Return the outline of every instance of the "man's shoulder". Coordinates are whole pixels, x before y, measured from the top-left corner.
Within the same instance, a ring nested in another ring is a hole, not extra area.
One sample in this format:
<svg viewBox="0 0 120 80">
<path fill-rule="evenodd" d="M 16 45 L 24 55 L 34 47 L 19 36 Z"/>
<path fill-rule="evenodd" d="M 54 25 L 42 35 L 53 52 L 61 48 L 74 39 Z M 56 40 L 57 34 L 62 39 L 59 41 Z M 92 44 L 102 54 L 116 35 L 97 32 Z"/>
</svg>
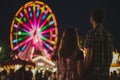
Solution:
<svg viewBox="0 0 120 80">
<path fill-rule="evenodd" d="M 96 31 L 95 29 L 91 29 L 86 33 L 90 35 L 91 35 L 97 32 Z"/>
<path fill-rule="evenodd" d="M 104 30 L 104 34 L 106 34 L 108 36 L 112 36 L 112 34 L 109 30 L 105 29 Z"/>
</svg>

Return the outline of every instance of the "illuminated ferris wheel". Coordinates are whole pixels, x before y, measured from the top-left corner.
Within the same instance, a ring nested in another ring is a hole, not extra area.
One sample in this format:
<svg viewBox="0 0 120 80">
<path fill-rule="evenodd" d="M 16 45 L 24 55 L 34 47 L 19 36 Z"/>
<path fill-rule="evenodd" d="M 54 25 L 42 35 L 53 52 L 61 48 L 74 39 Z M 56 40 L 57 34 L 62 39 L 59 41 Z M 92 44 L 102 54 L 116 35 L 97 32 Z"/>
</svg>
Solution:
<svg viewBox="0 0 120 80">
<path fill-rule="evenodd" d="M 39 55 L 45 56 L 45 57 L 50 59 L 52 55 L 53 55 L 56 48 L 56 46 L 58 38 L 58 31 L 57 24 L 55 16 L 52 11 L 47 4 L 44 3 L 40 1 L 30 1 L 20 8 L 15 15 L 14 20 L 13 18 L 12 23 L 10 31 L 10 42 L 12 50 L 18 55 L 18 57 L 22 59 L 23 60 L 30 60 L 36 56 Z"/>
</svg>

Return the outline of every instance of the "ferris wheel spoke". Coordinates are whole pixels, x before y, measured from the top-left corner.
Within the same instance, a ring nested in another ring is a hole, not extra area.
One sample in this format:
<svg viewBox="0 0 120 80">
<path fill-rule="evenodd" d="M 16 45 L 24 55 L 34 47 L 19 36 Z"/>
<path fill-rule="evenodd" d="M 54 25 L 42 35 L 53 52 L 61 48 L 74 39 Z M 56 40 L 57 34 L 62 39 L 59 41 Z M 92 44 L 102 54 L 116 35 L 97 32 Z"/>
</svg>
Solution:
<svg viewBox="0 0 120 80">
<path fill-rule="evenodd" d="M 44 20 L 44 22 L 42 22 L 42 24 L 40 26 L 41 29 L 48 21 L 49 20 Z"/>
<path fill-rule="evenodd" d="M 29 59 L 31 55 L 32 49 L 31 44 L 30 46 L 30 42 L 29 41 L 25 49 L 26 50 L 20 51 L 22 52 L 18 54 L 19 57 L 24 60 L 27 59 Z M 26 45 L 26 44 L 25 43 L 25 45 Z"/>
<path fill-rule="evenodd" d="M 36 26 L 36 7 L 34 3 L 32 9 L 33 7 L 33 22 L 35 28 Z"/>
<path fill-rule="evenodd" d="M 35 46 L 32 46 L 30 57 L 31 60 L 35 51 Z"/>
<path fill-rule="evenodd" d="M 30 35 L 30 33 L 28 32 L 17 31 L 19 32 L 15 32 L 14 35 L 22 36 L 26 36 Z"/>
<path fill-rule="evenodd" d="M 46 37 L 42 36 L 41 39 L 45 41 L 46 41 L 51 44 L 55 44 L 55 42 L 48 39 Z"/>
<path fill-rule="evenodd" d="M 37 26 L 38 28 L 41 24 L 41 21 L 43 13 L 41 11 L 40 16 L 38 19 Z"/>
<path fill-rule="evenodd" d="M 28 38 L 22 42 L 18 44 L 18 45 L 14 47 L 14 51 L 15 50 L 22 46 L 33 39 L 33 37 L 30 37 Z"/>
<path fill-rule="evenodd" d="M 33 25 L 28 13 L 26 9 L 24 9 L 25 14 L 31 27 L 32 29 L 33 27 Z"/>
<path fill-rule="evenodd" d="M 46 30 L 43 31 L 41 29 L 42 33 L 41 31 L 41 34 L 45 34 L 50 32 L 51 31 L 55 31 L 55 28 L 51 28 L 47 30 Z"/>
<path fill-rule="evenodd" d="M 41 29 L 48 21 L 49 21 L 52 16 L 53 15 L 49 14 L 46 19 L 47 20 L 44 20 L 40 26 Z"/>
<path fill-rule="evenodd" d="M 43 31 L 53 24 L 55 22 L 53 21 L 50 22 L 41 28 L 41 31 Z"/>
<path fill-rule="evenodd" d="M 47 48 L 51 50 L 52 52 L 53 50 L 52 46 L 51 46 L 47 43 L 43 41 L 43 42 Z"/>
<path fill-rule="evenodd" d="M 20 29 L 24 32 L 29 33 L 29 31 L 24 28 Z"/>
<path fill-rule="evenodd" d="M 17 17 L 16 16 L 16 21 L 22 24 L 23 26 L 24 27 L 30 31 L 32 29 L 20 19 Z"/>
<path fill-rule="evenodd" d="M 40 13 L 40 5 L 37 5 L 36 17 L 38 18 Z"/>
<path fill-rule="evenodd" d="M 16 43 L 17 43 L 23 40 L 23 38 L 18 38 L 16 39 L 15 39 L 11 42 Z"/>
<path fill-rule="evenodd" d="M 47 9 L 42 17 L 42 20 L 46 20 L 45 19 L 48 13 L 48 11 Z"/>
<path fill-rule="evenodd" d="M 22 46 L 21 51 L 24 51 L 26 49 L 27 45 L 28 44 L 26 44 Z"/>
</svg>

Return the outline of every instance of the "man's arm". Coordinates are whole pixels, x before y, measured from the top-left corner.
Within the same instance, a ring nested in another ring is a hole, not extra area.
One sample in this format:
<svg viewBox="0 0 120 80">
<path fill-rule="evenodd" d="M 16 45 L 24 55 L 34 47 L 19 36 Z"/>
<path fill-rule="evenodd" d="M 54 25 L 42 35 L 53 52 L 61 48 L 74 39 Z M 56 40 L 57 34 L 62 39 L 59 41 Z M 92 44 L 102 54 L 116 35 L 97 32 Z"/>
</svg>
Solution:
<svg viewBox="0 0 120 80">
<path fill-rule="evenodd" d="M 86 54 L 83 65 L 84 67 L 84 72 L 87 70 L 88 66 L 89 65 L 92 58 L 92 49 L 90 48 L 86 48 L 85 51 Z"/>
</svg>

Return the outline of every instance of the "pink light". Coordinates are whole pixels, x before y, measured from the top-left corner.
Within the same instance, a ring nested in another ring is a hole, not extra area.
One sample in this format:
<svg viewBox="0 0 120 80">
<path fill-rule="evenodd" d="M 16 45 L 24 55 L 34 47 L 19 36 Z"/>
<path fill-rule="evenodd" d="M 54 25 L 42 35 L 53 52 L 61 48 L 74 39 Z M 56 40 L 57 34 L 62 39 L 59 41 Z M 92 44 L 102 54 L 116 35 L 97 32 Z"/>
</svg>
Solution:
<svg viewBox="0 0 120 80">
<path fill-rule="evenodd" d="M 47 20 L 43 20 L 45 21 L 41 24 L 40 28 L 41 28 L 49 21 Z"/>
<path fill-rule="evenodd" d="M 19 52 L 18 55 L 19 57 L 21 54 L 21 52 Z"/>
<path fill-rule="evenodd" d="M 38 5 L 37 8 L 37 10 L 40 10 L 40 5 Z"/>
<path fill-rule="evenodd" d="M 27 20 L 29 21 L 30 25 L 32 28 L 33 30 L 33 24 L 31 20 L 32 19 Z"/>
<path fill-rule="evenodd" d="M 50 29 L 46 30 L 44 30 L 44 31 L 40 33 L 42 34 L 49 33 L 50 31 Z"/>
<path fill-rule="evenodd" d="M 38 38 L 41 49 L 43 46 L 43 42 L 40 37 Z"/>
<path fill-rule="evenodd" d="M 46 10 L 45 13 L 46 15 L 48 12 L 48 10 Z"/>
<path fill-rule="evenodd" d="M 47 53 L 47 51 L 44 47 L 43 52 L 44 50 L 44 56 L 47 56 L 45 57 L 50 58 Z"/>
<path fill-rule="evenodd" d="M 52 37 L 56 37 L 56 34 L 53 34 Z"/>
<path fill-rule="evenodd" d="M 31 37 L 27 38 L 27 39 L 16 46 L 15 45 L 14 50 L 18 49 L 20 47 L 28 42 L 34 38 L 32 37 Z"/>
<path fill-rule="evenodd" d="M 21 12 L 20 11 L 20 16 L 23 17 L 23 13 Z"/>
<path fill-rule="evenodd" d="M 18 25 L 14 24 L 14 27 L 17 28 L 18 28 Z"/>
<path fill-rule="evenodd" d="M 48 48 L 52 51 L 54 50 L 48 43 L 44 42 L 43 42 L 46 46 Z"/>
<path fill-rule="evenodd" d="M 28 25 L 23 22 L 22 21 L 22 25 L 27 29 L 30 31 L 32 30 Z"/>
<path fill-rule="evenodd" d="M 28 6 L 28 11 L 31 12 L 31 8 L 29 7 Z"/>
<path fill-rule="evenodd" d="M 31 52 L 30 59 L 31 61 L 35 50 L 35 46 L 33 46 Z"/>
<path fill-rule="evenodd" d="M 22 31 L 26 32 L 30 32 L 24 28 L 22 28 Z"/>
<path fill-rule="evenodd" d="M 56 29 L 54 28 L 50 28 L 52 29 L 45 30 L 42 32 L 40 33 L 43 34 L 51 32 L 49 31 L 54 31 Z"/>
</svg>

